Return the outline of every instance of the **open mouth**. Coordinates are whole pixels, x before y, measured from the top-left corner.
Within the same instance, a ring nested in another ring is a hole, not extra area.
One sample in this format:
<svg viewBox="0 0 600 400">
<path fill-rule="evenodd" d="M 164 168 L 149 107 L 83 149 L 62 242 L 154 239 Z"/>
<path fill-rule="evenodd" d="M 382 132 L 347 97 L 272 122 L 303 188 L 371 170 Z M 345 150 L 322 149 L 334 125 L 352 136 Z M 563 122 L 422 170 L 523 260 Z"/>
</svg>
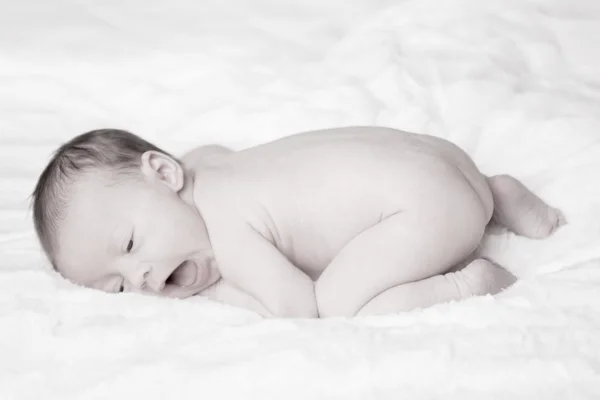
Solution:
<svg viewBox="0 0 600 400">
<path fill-rule="evenodd" d="M 161 294 L 169 297 L 182 298 L 186 298 L 199 293 L 215 283 L 220 279 L 220 275 L 214 265 L 214 260 L 209 257 L 204 257 L 196 260 L 187 260 L 178 265 L 171 273 L 166 280 L 163 288 Z"/>
<path fill-rule="evenodd" d="M 200 269 L 201 270 L 195 262 L 190 260 L 186 260 L 177 267 L 166 280 L 166 284 L 174 285 L 180 287 L 188 287 L 194 284 L 201 278 L 202 278 Z"/>
</svg>

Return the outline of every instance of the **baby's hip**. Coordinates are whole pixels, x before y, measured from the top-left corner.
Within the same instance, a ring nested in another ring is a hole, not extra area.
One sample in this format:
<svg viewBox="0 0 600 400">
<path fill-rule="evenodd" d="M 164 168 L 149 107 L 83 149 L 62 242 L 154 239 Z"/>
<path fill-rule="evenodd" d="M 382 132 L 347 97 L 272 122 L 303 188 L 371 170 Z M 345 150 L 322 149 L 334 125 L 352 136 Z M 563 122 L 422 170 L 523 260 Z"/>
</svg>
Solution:
<svg viewBox="0 0 600 400">
<path fill-rule="evenodd" d="M 410 171 L 404 171 L 398 182 L 397 200 L 395 212 L 406 212 L 417 216 L 411 220 L 428 225 L 432 228 L 445 227 L 450 232 L 465 232 L 469 237 L 482 236 L 486 226 L 491 218 L 493 210 L 493 202 L 485 176 L 480 173 L 472 162 L 455 158 L 451 155 L 437 156 L 426 155 L 413 164 Z"/>
<path fill-rule="evenodd" d="M 461 148 L 453 143 L 441 138 L 424 135 L 419 135 L 417 140 L 422 141 L 423 148 L 414 155 L 416 160 L 412 173 L 418 178 L 417 186 L 422 184 L 430 196 L 436 196 L 438 204 L 444 204 L 445 200 L 452 200 L 452 196 L 472 211 L 476 211 L 479 207 L 487 224 L 491 218 L 494 209 L 492 194 L 484 174 L 482 174 L 470 156 Z"/>
</svg>

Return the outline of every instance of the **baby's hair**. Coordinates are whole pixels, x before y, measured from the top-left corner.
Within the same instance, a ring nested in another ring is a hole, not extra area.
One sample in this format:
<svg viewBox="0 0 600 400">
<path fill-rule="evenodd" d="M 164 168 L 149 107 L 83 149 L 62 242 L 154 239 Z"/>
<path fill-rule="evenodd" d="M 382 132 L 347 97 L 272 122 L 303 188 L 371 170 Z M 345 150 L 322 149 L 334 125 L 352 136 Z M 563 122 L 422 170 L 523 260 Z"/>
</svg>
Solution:
<svg viewBox="0 0 600 400">
<path fill-rule="evenodd" d="M 57 267 L 54 258 L 54 239 L 57 233 L 59 220 L 63 218 L 68 199 L 69 187 L 77 178 L 88 172 L 107 170 L 119 176 L 138 176 L 142 154 L 151 150 L 163 153 L 177 159 L 151 143 L 128 131 L 116 129 L 99 129 L 80 134 L 58 148 L 40 176 L 32 195 L 32 202 L 34 226 L 39 240 L 45 253 L 56 271 Z"/>
</svg>

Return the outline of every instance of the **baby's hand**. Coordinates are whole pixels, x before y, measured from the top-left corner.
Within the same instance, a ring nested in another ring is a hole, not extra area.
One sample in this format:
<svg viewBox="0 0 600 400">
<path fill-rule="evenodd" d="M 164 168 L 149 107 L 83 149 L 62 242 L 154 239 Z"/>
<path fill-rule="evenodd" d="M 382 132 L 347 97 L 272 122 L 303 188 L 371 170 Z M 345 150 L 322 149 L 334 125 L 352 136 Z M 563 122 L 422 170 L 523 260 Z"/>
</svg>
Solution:
<svg viewBox="0 0 600 400">
<path fill-rule="evenodd" d="M 274 315 L 267 310 L 258 300 L 225 281 L 224 279 L 220 279 L 218 282 L 199 293 L 199 295 L 214 301 L 228 305 L 243 308 L 255 312 L 264 317 L 273 317 Z"/>
<path fill-rule="evenodd" d="M 258 301 L 275 317 L 288 318 L 315 318 L 319 316 L 317 306 L 314 283 L 308 276 L 289 261 L 275 246 L 249 225 L 238 220 L 229 221 L 222 219 L 212 232 L 212 240 L 213 250 L 218 261 L 221 276 L 233 285 L 242 289 Z M 234 251 L 231 247 L 232 243 L 237 247 Z"/>
</svg>

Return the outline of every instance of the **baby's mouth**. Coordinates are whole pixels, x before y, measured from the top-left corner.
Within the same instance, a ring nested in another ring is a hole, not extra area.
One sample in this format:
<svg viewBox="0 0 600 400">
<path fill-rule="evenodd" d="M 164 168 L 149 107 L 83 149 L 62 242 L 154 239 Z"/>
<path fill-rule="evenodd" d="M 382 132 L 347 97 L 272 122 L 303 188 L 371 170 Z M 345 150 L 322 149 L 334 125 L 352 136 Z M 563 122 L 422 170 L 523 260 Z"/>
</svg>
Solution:
<svg viewBox="0 0 600 400">
<path fill-rule="evenodd" d="M 204 257 L 196 260 L 187 260 L 178 265 L 169 276 L 166 280 L 163 288 L 161 294 L 169 297 L 182 298 L 186 298 L 197 294 L 219 280 L 220 276 L 214 265 L 214 260 Z"/>
<path fill-rule="evenodd" d="M 175 285 L 181 287 L 187 287 L 193 285 L 197 280 L 200 272 L 198 266 L 195 262 L 190 260 L 186 260 L 177 267 L 166 280 L 166 284 L 170 284 Z"/>
</svg>

